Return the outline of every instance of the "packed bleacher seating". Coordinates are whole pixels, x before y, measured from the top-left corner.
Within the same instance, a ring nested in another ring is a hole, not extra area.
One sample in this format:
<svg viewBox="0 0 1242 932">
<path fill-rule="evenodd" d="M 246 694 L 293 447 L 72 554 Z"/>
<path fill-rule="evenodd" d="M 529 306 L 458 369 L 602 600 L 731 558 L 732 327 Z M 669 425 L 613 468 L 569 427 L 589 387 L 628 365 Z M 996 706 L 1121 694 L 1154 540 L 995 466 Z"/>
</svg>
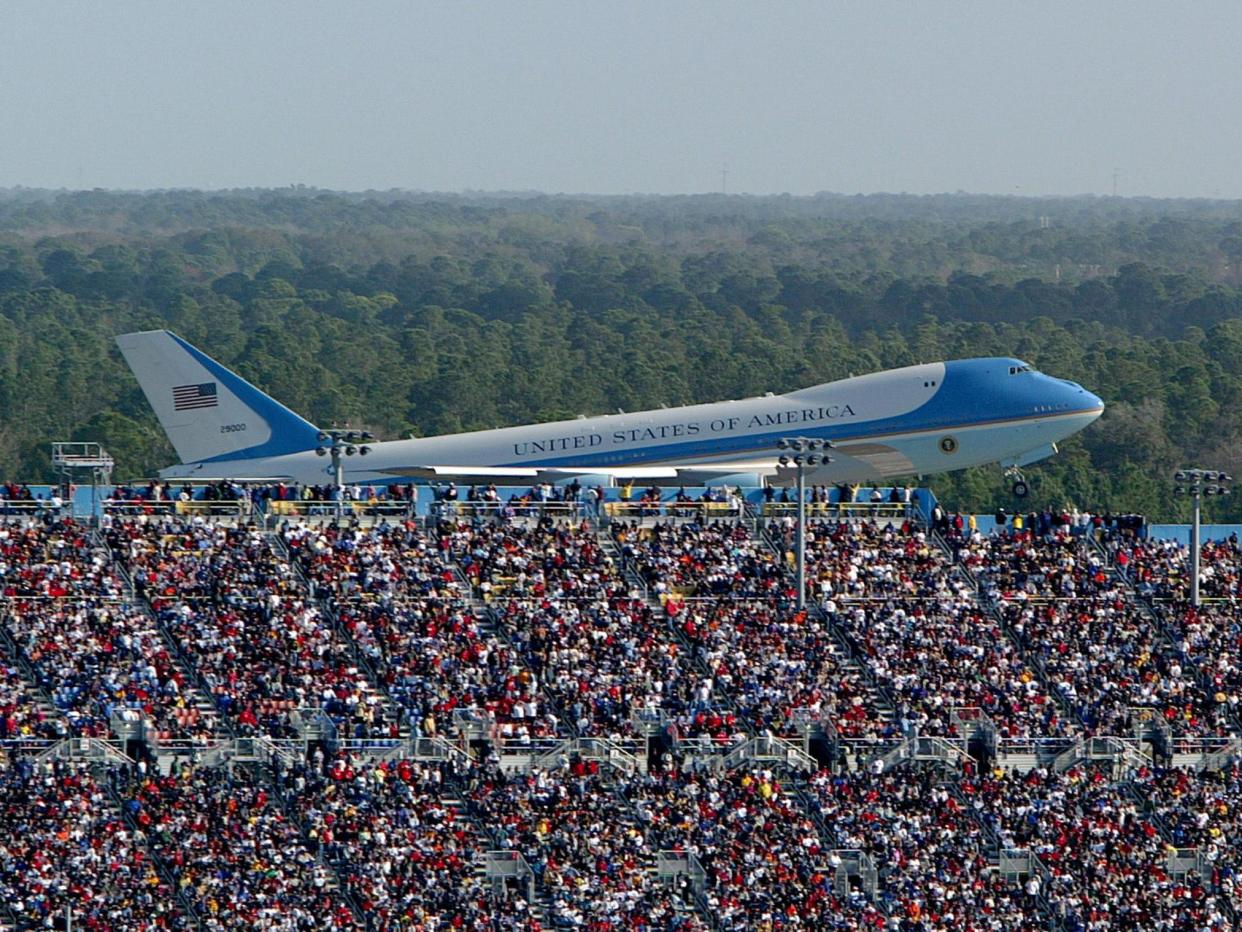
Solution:
<svg viewBox="0 0 1242 932">
<path fill-rule="evenodd" d="M 139 834 L 128 827 L 107 788 L 107 783 L 82 762 L 38 761 L 29 756 L 0 761 L 0 924 L 7 910 L 22 929 L 67 928 L 99 930 L 129 930 L 133 932 L 190 927 L 173 891 L 161 880 Z"/>
<path fill-rule="evenodd" d="M 665 610 L 713 675 L 712 683 L 735 701 L 741 719 L 727 718 L 733 730 L 788 734 L 795 730 L 794 716 L 799 710 L 831 721 L 841 735 L 856 738 L 895 737 L 894 722 L 881 716 L 871 697 L 860 668 L 848 662 L 848 652 L 824 620 L 814 613 L 800 612 L 782 602 L 693 599 L 683 602 L 667 600 Z M 714 732 L 718 740 L 727 740 L 731 732 Z"/>
<path fill-rule="evenodd" d="M 1109 544 L 1117 565 L 1142 595 L 1159 600 L 1185 601 L 1189 599 L 1191 578 L 1189 549 L 1176 541 L 1147 539 L 1141 540 L 1122 539 Z M 1242 550 L 1234 536 L 1229 539 L 1204 542 L 1200 552 L 1200 598 L 1211 600 L 1235 600 L 1242 596 Z"/>
<path fill-rule="evenodd" d="M 48 524 L 12 521 L 0 523 L 0 596 L 55 599 L 69 597 L 82 598 L 119 599 L 125 596 L 124 582 L 112 566 L 106 549 L 93 540 L 89 529 L 68 519 Z"/>
<path fill-rule="evenodd" d="M 737 523 L 696 521 L 687 523 L 660 523 L 644 527 L 635 522 L 612 524 L 612 535 L 625 558 L 632 562 L 650 591 L 657 596 L 753 598 L 778 595 L 786 581 L 784 571 L 776 555 L 753 539 L 744 524 Z"/>
<path fill-rule="evenodd" d="M 36 688 L 23 677 L 21 671 L 15 663 L 0 658 L 0 741 L 65 737 L 68 733 L 67 723 L 61 716 L 49 713 L 41 704 L 36 695 Z"/>
<path fill-rule="evenodd" d="M 1208 889 L 1212 879 L 1194 873 L 1178 878 L 1169 873 L 1170 840 L 1162 836 L 1160 826 L 1144 811 L 1143 798 L 1154 791 L 1156 808 L 1170 799 L 1164 779 L 1140 775 L 1137 794 L 1127 781 L 1115 781 L 1103 768 L 1079 766 L 1060 774 L 1038 768 L 1022 775 L 991 774 L 966 786 L 975 809 L 1007 846 L 1030 849 L 1041 860 L 1048 872 L 1039 887 L 1054 914 L 1062 917 L 1068 928 L 1170 929 L 1223 931 L 1234 926 L 1219 897 Z"/>
<path fill-rule="evenodd" d="M 202 715 L 191 699 L 192 684 L 175 663 L 153 617 L 140 607 L 124 603 L 65 600 L 10 601 L 0 620 L 25 656 L 42 686 L 63 714 L 69 731 L 75 735 L 106 736 L 112 714 L 130 721 L 150 721 L 166 736 L 205 740 L 213 724 L 209 716 Z"/>
<path fill-rule="evenodd" d="M 829 603 L 833 618 L 860 647 L 870 669 L 895 698 L 903 732 L 912 727 L 927 735 L 953 734 L 953 711 L 977 707 L 995 724 L 1003 737 L 1035 736 L 1056 738 L 1067 733 L 1070 724 L 1015 644 L 1004 634 L 998 621 L 961 590 L 955 595 L 934 600 L 896 600 L 889 602 Z"/>
<path fill-rule="evenodd" d="M 479 870 L 481 853 L 494 847 L 468 815 L 445 779 L 452 776 L 447 765 L 420 764 L 404 760 L 377 764 L 355 761 L 343 753 L 317 767 L 301 765 L 282 775 L 280 782 L 289 794 L 292 811 L 328 862 L 336 867 L 370 927 L 382 930 L 412 928 L 480 928 L 496 919 L 485 880 Z M 514 922 L 512 929 L 524 929 L 525 925 Z"/>
<path fill-rule="evenodd" d="M 881 927 L 884 920 L 878 907 L 860 897 L 841 896 L 836 889 L 830 853 L 813 819 L 779 775 L 771 771 L 745 768 L 723 774 L 678 766 L 670 762 L 668 766 L 623 784 L 622 791 L 638 815 L 638 823 L 652 849 L 689 851 L 696 855 L 707 872 L 706 899 L 725 930 L 800 927 L 820 929 Z"/>
<path fill-rule="evenodd" d="M 164 517 L 118 521 L 106 532 L 111 547 L 134 581 L 135 593 L 148 599 L 159 618 L 205 680 L 217 706 L 242 734 L 288 735 L 292 732 L 291 716 L 300 709 L 320 708 L 350 734 L 386 735 L 398 726 L 391 716 L 386 720 L 381 697 L 358 664 L 351 643 L 313 599 L 297 569 L 281 555 L 271 538 L 251 524 Z"/>
<path fill-rule="evenodd" d="M 977 533 L 953 540 L 958 562 L 976 577 L 983 593 L 992 600 L 1010 600 L 1026 598 L 1084 598 L 1103 595 L 1115 590 L 1116 585 L 1101 554 L 1091 548 L 1085 538 L 1056 527 L 1047 534 L 1041 535 L 1030 530 L 1005 530 L 985 536 Z"/>
<path fill-rule="evenodd" d="M 807 522 L 806 547 L 806 575 L 809 594 L 819 598 L 933 598 L 951 590 L 954 585 L 948 556 L 918 524 L 909 520 L 889 522 L 816 520 Z M 786 519 L 781 525 L 777 538 L 786 553 L 793 554 L 796 524 Z"/>
<path fill-rule="evenodd" d="M 1153 616 L 1126 601 L 1119 592 L 1111 598 L 1006 603 L 1001 610 L 1023 645 L 1043 662 L 1047 676 L 1093 734 L 1126 735 L 1135 727 L 1134 710 L 1145 709 L 1163 718 L 1176 734 L 1205 735 L 1226 733 L 1229 729 L 1228 707 L 1202 688 L 1192 667 L 1174 646 L 1165 641 Z"/>
<path fill-rule="evenodd" d="M 622 794 L 634 785 L 624 775 L 600 773 L 596 765 L 574 760 L 559 770 L 507 777 L 496 770 L 480 773 L 469 798 L 481 824 L 487 825 L 499 850 L 519 852 L 533 871 L 550 905 L 550 921 L 555 928 L 657 928 L 680 932 L 695 932 L 706 927 L 684 898 L 679 905 L 654 874 L 653 856 L 659 844 L 652 825 L 640 819 Z"/>
<path fill-rule="evenodd" d="M 995 847 L 971 812 L 971 806 L 954 788 L 956 776 L 937 767 L 904 767 L 880 772 L 818 773 L 811 778 L 808 788 L 816 810 L 838 848 L 865 851 L 876 863 L 882 886 L 879 896 L 910 929 L 1032 930 L 1048 927 L 1037 900 L 1022 886 L 988 869 Z"/>
<path fill-rule="evenodd" d="M 269 607 L 242 607 L 198 605 L 192 602 L 172 602 L 160 608 L 160 618 L 203 677 L 219 709 L 240 733 L 287 737 L 294 733 L 293 715 L 305 709 L 322 709 L 346 735 L 387 736 L 399 726 L 394 717 L 386 714 L 383 699 L 356 660 L 351 645 L 320 608 L 302 599 L 289 598 Z"/>
<path fill-rule="evenodd" d="M 726 741 L 732 736 L 713 701 L 711 681 L 694 664 L 689 651 L 675 638 L 656 610 L 639 599 L 619 598 L 608 600 L 504 600 L 496 603 L 500 621 L 523 658 L 579 735 L 622 737 L 632 735 L 637 715 L 663 715 L 679 727 L 683 735 L 710 735 Z"/>
<path fill-rule="evenodd" d="M 793 522 L 780 514 L 762 535 L 746 523 L 673 515 L 616 521 L 610 531 L 515 509 L 512 514 L 289 520 L 272 532 L 233 516 L 113 515 L 98 538 L 72 522 L 0 523 L 0 615 L 9 653 L 0 664 L 0 818 L 43 844 L 0 832 L 0 878 L 9 911 L 33 927 L 70 904 L 76 928 L 164 928 L 185 926 L 184 904 L 210 928 L 700 930 L 712 919 L 724 929 L 1067 929 L 1223 930 L 1236 924 L 1242 784 L 1237 767 L 1240 626 L 1226 602 L 1237 589 L 1237 547 L 1229 541 L 1204 548 L 1204 607 L 1186 606 L 1186 551 L 1057 513 L 985 536 L 952 525 L 934 535 L 910 519 L 814 520 L 808 527 L 809 609 L 794 608 Z M 107 739 L 118 721 L 148 720 L 180 761 L 111 777 L 127 805 L 109 797 L 106 771 L 39 760 L 40 743 L 71 736 Z M 956 739 L 959 713 L 986 714 L 1001 742 L 1054 748 L 1017 771 L 971 767 L 898 763 L 908 736 Z M 1168 768 L 1164 747 L 1135 737 L 1154 720 L 1186 748 L 1221 749 L 1210 772 Z M 295 765 L 223 764 L 225 734 L 273 737 Z M 534 872 L 533 901 L 514 883 L 499 900 L 482 867 L 491 851 L 518 852 Z M 1088 735 L 1127 738 L 1128 756 L 1101 766 L 1065 762 Z M 544 752 L 554 738 L 624 738 L 624 744 L 579 742 L 642 774 Z M 692 853 L 706 869 L 700 901 L 688 876 L 656 877 L 656 851 Z M 775 765 L 734 756 L 752 735 L 783 735 L 792 756 Z M 784 768 L 806 763 L 799 727 L 810 720 L 827 728 L 808 749 L 825 769 L 806 778 Z M 404 726 L 416 738 L 454 763 L 407 760 Z M 862 852 L 877 874 L 843 883 L 846 852 Z M 337 729 L 308 739 L 298 728 L 320 710 Z M 998 869 L 999 849 L 1029 852 L 1029 869 Z M 457 733 L 460 711 L 488 725 L 470 743 Z M 515 762 L 523 748 L 540 757 L 532 773 Z M 652 758 L 630 755 L 652 733 Z"/>
<path fill-rule="evenodd" d="M 506 597 L 562 599 L 575 598 L 595 598 L 626 595 L 629 588 L 619 568 L 603 548 L 593 526 L 588 523 L 573 524 L 544 517 L 531 525 L 512 521 L 441 521 L 436 528 L 440 548 L 457 562 L 465 576 L 483 598 Z"/>
<path fill-rule="evenodd" d="M 152 853 L 165 865 L 196 914 L 218 929 L 248 929 L 297 930 L 321 928 L 348 929 L 359 927 L 348 905 L 334 889 L 334 878 L 281 807 L 271 786 L 243 768 L 194 768 L 187 764 L 166 776 L 153 774 L 139 780 L 127 793 L 126 812 L 150 840 Z"/>
<path fill-rule="evenodd" d="M 424 737 L 449 733 L 455 711 L 468 711 L 486 716 L 496 727 L 499 738 L 522 741 L 557 734 L 557 717 L 544 707 L 538 679 L 509 644 L 489 630 L 484 618 L 462 600 L 426 600 L 408 603 L 345 603 L 338 607 L 340 622 L 373 662 L 380 684 L 399 705 Z"/>
<path fill-rule="evenodd" d="M 385 604 L 424 598 L 457 598 L 467 594 L 453 564 L 436 538 L 421 531 L 411 522 L 385 523 L 366 528 L 335 524 L 314 526 L 286 523 L 281 530 L 282 539 L 302 570 L 311 581 L 316 595 L 339 603 L 374 600 Z"/>
<path fill-rule="evenodd" d="M 292 566 L 277 551 L 270 537 L 255 525 L 234 521 L 215 521 L 173 516 L 151 516 L 114 521 L 105 534 L 109 546 L 132 580 L 136 595 L 158 606 L 171 601 L 198 600 L 211 604 L 241 606 L 276 604 L 283 597 L 304 594 L 304 587 Z"/>
</svg>

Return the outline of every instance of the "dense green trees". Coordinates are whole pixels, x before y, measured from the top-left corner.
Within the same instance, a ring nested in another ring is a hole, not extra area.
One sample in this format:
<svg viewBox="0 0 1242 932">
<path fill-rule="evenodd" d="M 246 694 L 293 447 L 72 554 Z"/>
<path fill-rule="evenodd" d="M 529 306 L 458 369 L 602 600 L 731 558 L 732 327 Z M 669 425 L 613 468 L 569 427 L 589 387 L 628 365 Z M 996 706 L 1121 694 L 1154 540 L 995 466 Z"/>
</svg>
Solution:
<svg viewBox="0 0 1242 932">
<path fill-rule="evenodd" d="M 1242 246 L 1242 206 L 1222 203 L 948 197 L 676 198 L 437 197 L 417 195 L 348 195 L 297 191 L 151 194 L 0 192 L 0 477 L 46 478 L 48 444 L 55 439 L 100 439 L 118 456 L 123 476 L 148 474 L 173 458 L 111 341 L 115 334 L 136 328 L 172 328 L 317 422 L 362 424 L 389 438 L 785 390 L 879 368 L 971 355 L 1014 354 L 1051 373 L 1081 381 L 1110 403 L 1106 417 L 1035 473 L 1042 496 L 1083 506 L 1174 513 L 1163 476 L 1176 464 L 1200 460 L 1242 471 Z M 985 509 L 1006 498 L 998 469 L 936 479 L 935 485 L 953 504 Z"/>
</svg>

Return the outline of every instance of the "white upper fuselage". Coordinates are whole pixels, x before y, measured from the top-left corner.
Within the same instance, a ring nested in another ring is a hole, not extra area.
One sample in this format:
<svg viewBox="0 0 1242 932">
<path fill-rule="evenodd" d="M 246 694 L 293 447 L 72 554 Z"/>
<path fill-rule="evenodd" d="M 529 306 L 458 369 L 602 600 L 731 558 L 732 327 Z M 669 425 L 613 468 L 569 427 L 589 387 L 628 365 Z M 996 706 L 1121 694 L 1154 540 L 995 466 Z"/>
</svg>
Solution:
<svg viewBox="0 0 1242 932">
<path fill-rule="evenodd" d="M 785 394 L 409 440 L 372 443 L 369 455 L 344 457 L 344 479 L 349 482 L 372 483 L 433 474 L 427 469 L 441 466 L 446 476 L 455 468 L 506 467 L 606 475 L 635 467 L 725 465 L 772 473 L 778 439 L 791 436 L 820 438 L 834 441 L 833 463 L 814 474 L 815 482 L 859 482 L 937 473 L 990 463 L 1023 464 L 1050 454 L 1054 443 L 1082 429 L 1102 414 L 1102 401 L 1078 385 L 1038 373 L 1016 359 L 990 358 L 920 365 L 850 378 Z M 311 485 L 332 481 L 330 460 L 311 449 L 268 456 L 254 449 L 161 471 L 163 478 L 282 478 Z"/>
</svg>

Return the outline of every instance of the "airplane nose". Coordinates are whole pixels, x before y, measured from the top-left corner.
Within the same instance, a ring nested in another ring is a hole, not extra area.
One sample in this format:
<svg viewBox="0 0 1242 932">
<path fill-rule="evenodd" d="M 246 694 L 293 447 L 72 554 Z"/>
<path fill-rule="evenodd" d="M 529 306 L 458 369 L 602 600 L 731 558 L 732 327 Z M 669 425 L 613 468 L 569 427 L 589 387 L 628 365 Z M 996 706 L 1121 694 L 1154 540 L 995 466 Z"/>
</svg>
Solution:
<svg viewBox="0 0 1242 932">
<path fill-rule="evenodd" d="M 1075 389 L 1076 401 L 1079 407 L 1090 410 L 1094 408 L 1097 417 L 1102 414 L 1105 406 L 1101 398 L 1076 383 L 1073 383 Z"/>
</svg>

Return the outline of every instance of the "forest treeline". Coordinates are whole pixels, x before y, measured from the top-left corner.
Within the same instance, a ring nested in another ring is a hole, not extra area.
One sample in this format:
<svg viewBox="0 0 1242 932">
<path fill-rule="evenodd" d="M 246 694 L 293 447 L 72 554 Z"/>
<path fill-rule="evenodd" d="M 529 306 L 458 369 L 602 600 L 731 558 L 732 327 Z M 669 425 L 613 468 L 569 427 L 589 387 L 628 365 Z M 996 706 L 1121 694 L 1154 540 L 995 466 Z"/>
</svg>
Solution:
<svg viewBox="0 0 1242 932">
<path fill-rule="evenodd" d="M 782 391 L 882 368 L 975 355 L 1015 355 L 1052 374 L 1082 382 L 1108 402 L 1106 416 L 1031 473 L 1042 501 L 1174 517 L 1185 507 L 1170 497 L 1168 475 L 1179 464 L 1200 462 L 1242 472 L 1242 285 L 1242 205 L 1222 202 L 946 197 L 810 198 L 558 198 L 539 196 L 349 195 L 297 191 L 141 194 L 0 192 L 0 478 L 47 479 L 49 442 L 60 439 L 100 440 L 117 456 L 121 478 L 146 475 L 175 459 L 112 342 L 118 332 L 163 327 L 174 330 L 317 423 L 367 426 L 386 439 Z M 932 485 L 951 505 L 978 510 L 1012 503 L 997 468 L 935 478 Z M 1216 504 L 1219 516 L 1242 516 L 1242 504 Z"/>
</svg>

